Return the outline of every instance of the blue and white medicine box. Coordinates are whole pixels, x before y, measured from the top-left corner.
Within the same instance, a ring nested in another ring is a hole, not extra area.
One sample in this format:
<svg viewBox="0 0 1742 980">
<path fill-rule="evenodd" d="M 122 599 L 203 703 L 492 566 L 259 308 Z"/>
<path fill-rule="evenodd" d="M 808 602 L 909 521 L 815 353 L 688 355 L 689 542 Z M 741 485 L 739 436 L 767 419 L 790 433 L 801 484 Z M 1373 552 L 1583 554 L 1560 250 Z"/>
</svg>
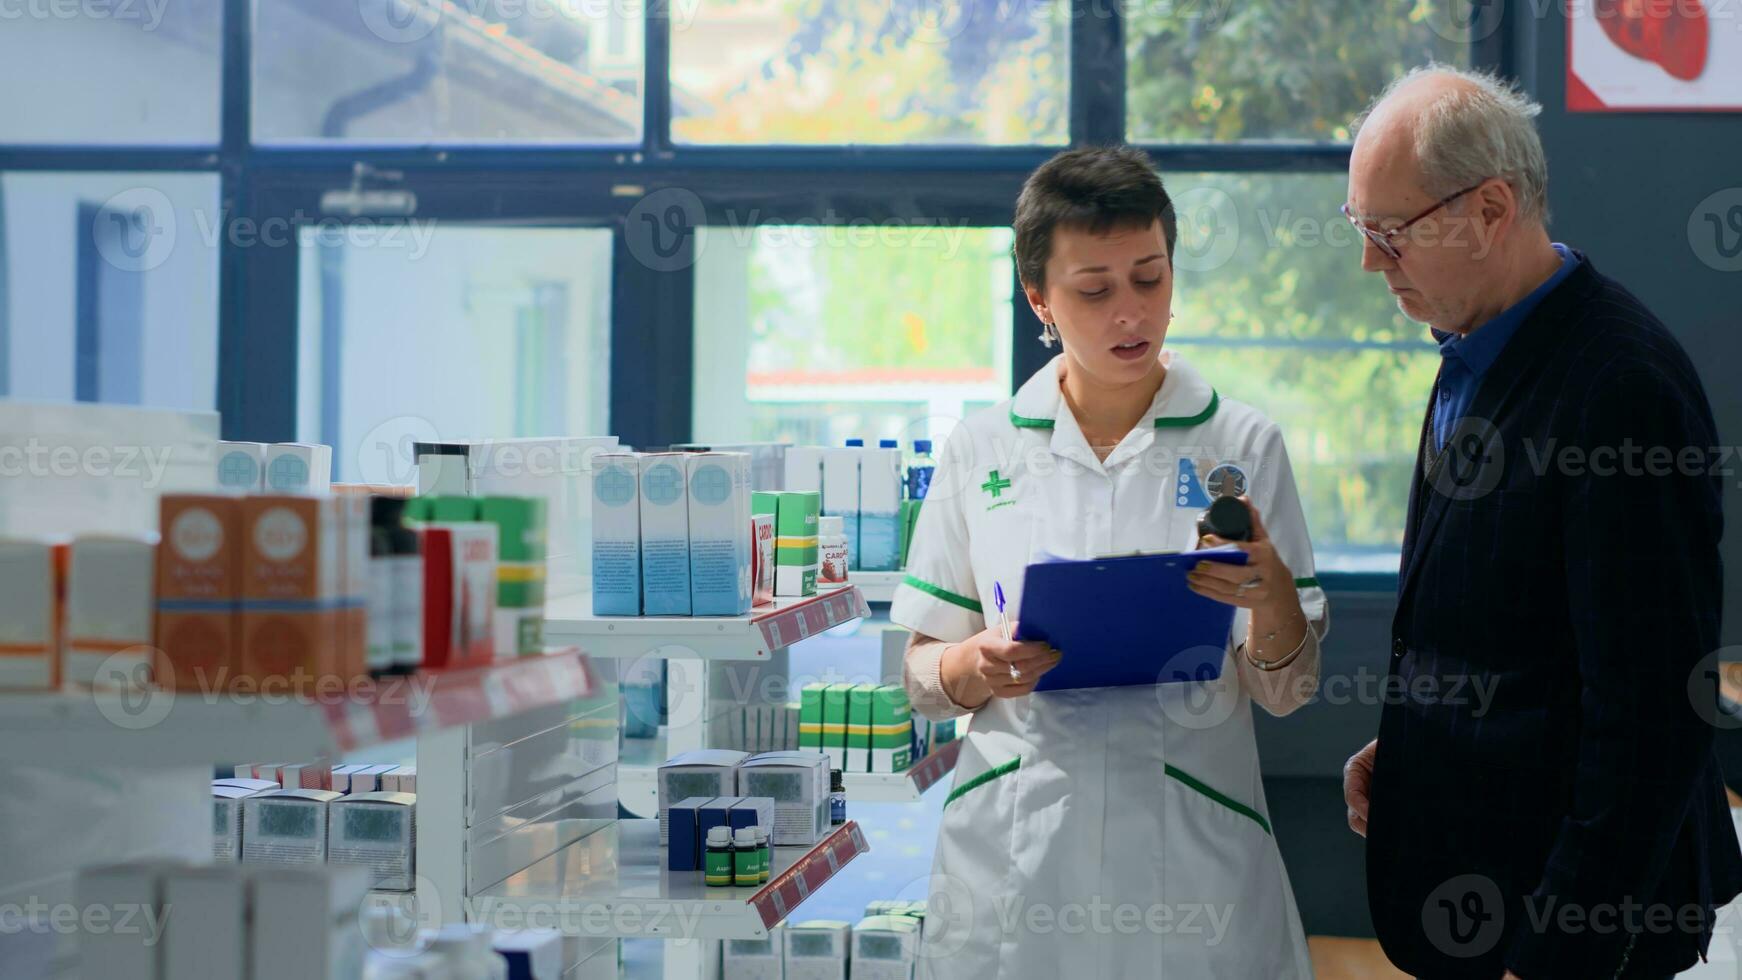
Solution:
<svg viewBox="0 0 1742 980">
<path fill-rule="evenodd" d="M 596 457 L 597 472 L 593 481 L 592 535 L 593 551 L 592 609 L 596 616 L 639 616 L 641 612 L 641 546 L 639 490 L 640 460 L 634 453 L 604 453 Z"/>
<path fill-rule="evenodd" d="M 703 866 L 703 849 L 705 837 L 699 829 L 701 809 L 714 801 L 709 797 L 690 797 L 672 805 L 668 812 L 668 826 L 667 869 L 673 871 L 700 871 Z"/>
<path fill-rule="evenodd" d="M 750 521 L 751 511 L 750 455 L 731 452 L 707 452 L 688 455 L 688 518 L 691 601 L 693 615 L 738 616 L 749 611 L 752 598 Z"/>
<path fill-rule="evenodd" d="M 901 532 L 900 514 L 903 488 L 901 451 L 897 448 L 863 449 L 860 464 L 859 521 L 857 548 L 853 553 L 856 568 L 869 571 L 893 571 L 899 567 Z M 849 548 L 855 544 L 849 536 Z"/>
<path fill-rule="evenodd" d="M 687 453 L 642 454 L 639 492 L 641 545 L 642 607 L 645 615 L 688 616 L 692 614 L 690 578 Z"/>
</svg>

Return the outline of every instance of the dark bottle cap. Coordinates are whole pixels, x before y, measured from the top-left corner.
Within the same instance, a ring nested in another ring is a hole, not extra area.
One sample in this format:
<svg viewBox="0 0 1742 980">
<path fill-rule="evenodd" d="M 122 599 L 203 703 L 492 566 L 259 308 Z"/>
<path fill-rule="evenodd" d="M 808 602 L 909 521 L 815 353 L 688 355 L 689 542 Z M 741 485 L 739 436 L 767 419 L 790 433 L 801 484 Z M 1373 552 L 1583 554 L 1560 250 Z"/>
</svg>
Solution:
<svg viewBox="0 0 1742 980">
<path fill-rule="evenodd" d="M 1217 499 L 1199 515 L 1198 526 L 1200 535 L 1215 535 L 1227 541 L 1251 541 L 1252 529 L 1250 513 L 1243 502 L 1233 497 L 1222 497 Z"/>
</svg>

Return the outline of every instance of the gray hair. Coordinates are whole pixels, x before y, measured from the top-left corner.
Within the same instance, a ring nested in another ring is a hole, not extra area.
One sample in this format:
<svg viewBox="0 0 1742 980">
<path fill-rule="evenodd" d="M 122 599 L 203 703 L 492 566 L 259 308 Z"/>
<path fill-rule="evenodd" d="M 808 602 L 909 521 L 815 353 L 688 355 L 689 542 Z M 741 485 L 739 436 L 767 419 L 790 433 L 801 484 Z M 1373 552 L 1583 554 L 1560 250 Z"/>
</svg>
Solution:
<svg viewBox="0 0 1742 980">
<path fill-rule="evenodd" d="M 1433 198 L 1445 197 L 1489 178 L 1501 178 L 1511 186 L 1524 217 L 1547 224 L 1547 161 L 1534 121 L 1543 108 L 1513 83 L 1491 73 L 1436 64 L 1418 67 L 1392 82 L 1350 125 L 1353 138 L 1377 106 L 1407 84 L 1426 76 L 1453 76 L 1468 83 L 1467 87 L 1452 88 L 1433 99 L 1414 121 L 1413 145 L 1423 174 L 1424 191 Z"/>
</svg>

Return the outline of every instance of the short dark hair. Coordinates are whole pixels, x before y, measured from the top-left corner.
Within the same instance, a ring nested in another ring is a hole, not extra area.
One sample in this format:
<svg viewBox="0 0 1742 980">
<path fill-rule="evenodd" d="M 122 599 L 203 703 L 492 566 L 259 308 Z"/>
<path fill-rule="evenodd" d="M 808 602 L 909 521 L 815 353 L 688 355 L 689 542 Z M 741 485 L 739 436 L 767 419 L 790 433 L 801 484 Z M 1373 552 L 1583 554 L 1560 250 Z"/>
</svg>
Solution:
<svg viewBox="0 0 1742 980">
<path fill-rule="evenodd" d="M 1148 154 L 1131 146 L 1106 146 L 1067 150 L 1056 155 L 1029 175 L 1016 204 L 1014 254 L 1020 281 L 1037 289 L 1045 287 L 1045 267 L 1050 255 L 1054 230 L 1060 226 L 1084 228 L 1097 235 L 1116 228 L 1148 227 L 1158 219 L 1162 222 L 1170 267 L 1177 237 L 1177 218 L 1170 198 Z"/>
</svg>

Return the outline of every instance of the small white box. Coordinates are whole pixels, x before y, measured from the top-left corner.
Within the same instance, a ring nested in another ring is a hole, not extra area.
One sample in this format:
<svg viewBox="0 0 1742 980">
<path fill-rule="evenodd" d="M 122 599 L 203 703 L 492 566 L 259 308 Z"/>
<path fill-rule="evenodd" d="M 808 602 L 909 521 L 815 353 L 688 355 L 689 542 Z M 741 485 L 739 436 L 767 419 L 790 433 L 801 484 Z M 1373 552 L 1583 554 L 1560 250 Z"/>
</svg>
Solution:
<svg viewBox="0 0 1742 980">
<path fill-rule="evenodd" d="M 688 468 L 688 524 L 692 615 L 738 616 L 750 611 L 752 596 L 750 456 L 742 453 L 694 453 L 685 458 Z"/>
<path fill-rule="evenodd" d="M 865 918 L 853 927 L 851 957 L 853 980 L 913 980 L 919 939 L 920 921 L 906 916 L 880 915 Z"/>
<path fill-rule="evenodd" d="M 266 443 L 221 441 L 216 446 L 217 470 L 217 484 L 225 490 L 234 493 L 259 493 L 264 492 L 267 450 Z"/>
<path fill-rule="evenodd" d="M 327 860 L 327 806 L 341 795 L 331 791 L 300 789 L 281 789 L 244 798 L 243 862 L 286 866 L 319 865 Z"/>
<path fill-rule="evenodd" d="M 0 651 L 0 689 L 48 690 L 59 686 L 56 674 L 60 653 L 56 633 L 56 579 L 53 544 L 46 540 L 7 538 L 0 540 Z"/>
<path fill-rule="evenodd" d="M 819 491 L 823 490 L 822 477 L 822 458 L 825 450 L 821 447 L 796 447 L 787 447 L 784 456 L 784 485 L 781 489 L 788 491 Z"/>
<path fill-rule="evenodd" d="M 724 941 L 722 951 L 722 980 L 783 980 L 784 926 L 773 926 L 765 939 L 736 939 Z"/>
<path fill-rule="evenodd" d="M 243 809 L 242 799 L 276 789 L 276 784 L 250 780 L 215 780 L 212 785 L 213 805 L 213 857 L 216 862 L 231 863 L 239 861 L 242 855 Z"/>
<path fill-rule="evenodd" d="M 416 839 L 415 830 L 415 795 L 408 792 L 376 792 L 350 795 L 331 802 L 328 807 L 327 859 L 330 865 L 356 865 L 368 868 L 373 876 L 371 887 L 386 891 L 409 891 L 414 887 Z"/>
<path fill-rule="evenodd" d="M 255 870 L 252 880 L 251 980 L 351 980 L 361 974 L 364 951 L 363 934 L 356 917 L 369 886 L 370 874 L 365 868 L 343 865 L 302 868 L 268 868 Z"/>
<path fill-rule="evenodd" d="M 315 444 L 293 443 L 276 443 L 266 446 L 265 476 L 265 492 L 283 494 L 327 494 L 331 488 L 331 447 Z"/>
<path fill-rule="evenodd" d="M 742 761 L 737 768 L 736 795 L 747 797 L 767 797 L 774 801 L 772 844 L 778 846 L 810 846 L 825 835 L 831 827 L 829 809 L 829 761 L 825 753 L 809 751 L 763 753 Z"/>
<path fill-rule="evenodd" d="M 852 567 L 870 571 L 893 571 L 899 568 L 901 529 L 900 515 L 903 490 L 901 451 L 897 448 L 878 448 L 861 450 L 858 532 L 856 539 L 849 533 L 849 549 L 858 548 L 852 556 Z"/>
<path fill-rule="evenodd" d="M 161 975 L 161 945 L 159 941 L 165 913 L 162 888 L 163 873 L 175 865 L 163 862 L 145 862 L 91 867 L 79 872 L 75 885 L 75 901 L 87 916 L 98 909 L 108 909 L 110 922 L 117 922 L 130 912 L 141 922 L 141 928 L 125 931 L 118 929 L 82 929 L 78 931 L 79 976 L 107 980 L 158 980 Z"/>
<path fill-rule="evenodd" d="M 680 754 L 666 761 L 657 769 L 657 790 L 660 842 L 663 847 L 669 842 L 669 808 L 673 803 L 693 797 L 717 798 L 737 795 L 737 766 L 749 757 L 746 752 L 721 749 L 702 749 Z"/>
<path fill-rule="evenodd" d="M 786 980 L 847 980 L 851 927 L 847 922 L 828 920 L 811 920 L 786 926 L 783 955 Z"/>
<path fill-rule="evenodd" d="M 825 448 L 822 455 L 823 477 L 820 515 L 841 517 L 849 553 L 849 567 L 857 570 L 860 566 L 860 463 L 866 451 L 861 447 Z"/>
<path fill-rule="evenodd" d="M 469 447 L 462 443 L 413 443 L 413 459 L 416 471 L 417 496 L 470 496 L 472 489 L 470 466 L 468 461 Z"/>
<path fill-rule="evenodd" d="M 345 764 L 332 768 L 332 790 L 344 794 L 351 794 L 351 774 L 368 767 L 361 764 Z"/>
<path fill-rule="evenodd" d="M 592 494 L 592 609 L 595 615 L 640 616 L 642 607 L 640 507 L 639 503 L 640 457 L 631 453 L 603 453 L 596 457 L 597 472 L 594 476 Z"/>
<path fill-rule="evenodd" d="M 70 684 L 82 688 L 134 689 L 150 685 L 155 604 L 154 583 L 156 557 L 154 536 L 79 537 L 72 544 L 67 586 L 64 679 Z"/>
<path fill-rule="evenodd" d="M 358 767 L 349 774 L 349 789 L 351 794 L 380 791 L 384 789 L 382 777 L 398 767 L 382 764 Z"/>
<path fill-rule="evenodd" d="M 163 977 L 167 980 L 232 980 L 247 976 L 247 879 L 242 869 L 234 867 L 192 867 L 169 871 L 164 877 L 165 908 L 173 913 L 164 924 Z"/>
<path fill-rule="evenodd" d="M 639 488 L 641 555 L 642 612 L 646 615 L 691 616 L 690 572 L 686 453 L 642 454 Z"/>
</svg>

